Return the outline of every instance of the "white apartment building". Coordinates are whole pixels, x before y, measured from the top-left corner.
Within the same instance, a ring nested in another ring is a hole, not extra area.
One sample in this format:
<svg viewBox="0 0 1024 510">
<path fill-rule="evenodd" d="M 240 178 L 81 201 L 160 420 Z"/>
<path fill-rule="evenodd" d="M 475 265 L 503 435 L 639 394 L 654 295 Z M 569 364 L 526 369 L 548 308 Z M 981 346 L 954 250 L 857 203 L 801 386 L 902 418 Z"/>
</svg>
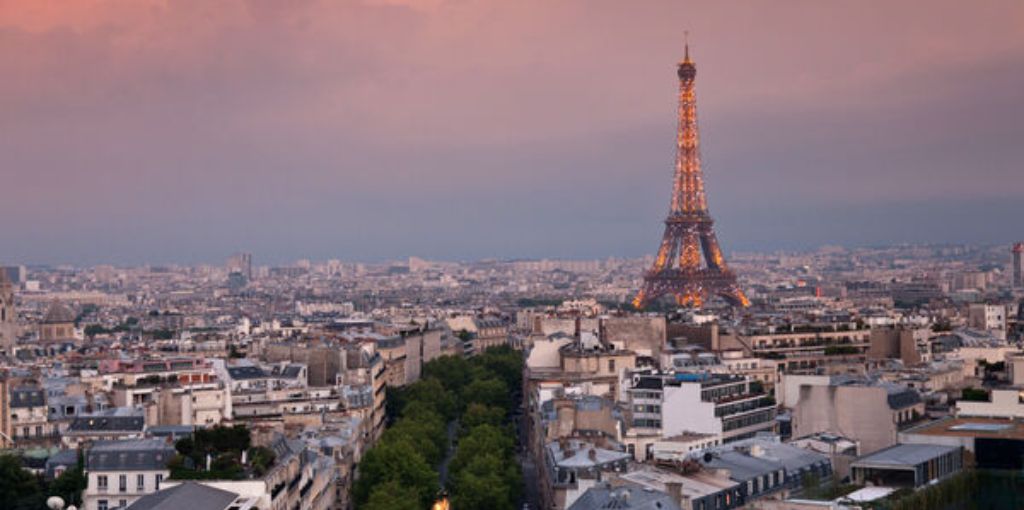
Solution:
<svg viewBox="0 0 1024 510">
<path fill-rule="evenodd" d="M 139 439 L 135 440 L 109 441 L 96 442 L 85 454 L 85 472 L 87 479 L 87 486 L 82 495 L 82 510 L 109 510 L 126 507 L 141 497 L 159 490 L 170 474 L 167 465 L 175 453 L 174 449 L 161 439 Z"/>
<path fill-rule="evenodd" d="M 628 448 L 633 447 L 636 458 L 643 460 L 651 457 L 655 441 L 685 434 L 710 434 L 721 443 L 752 437 L 758 432 L 772 432 L 775 426 L 776 405 L 774 399 L 751 385 L 751 380 L 742 376 L 706 373 L 656 373 L 645 371 L 632 373 L 626 393 L 630 409 L 626 442 Z M 632 443 L 629 436 L 650 438 Z M 644 449 L 643 454 L 638 450 L 641 445 Z"/>
<path fill-rule="evenodd" d="M 988 331 L 994 336 L 1002 340 L 1006 340 L 1006 309 L 1004 305 L 970 304 L 968 311 L 968 327 Z"/>
</svg>

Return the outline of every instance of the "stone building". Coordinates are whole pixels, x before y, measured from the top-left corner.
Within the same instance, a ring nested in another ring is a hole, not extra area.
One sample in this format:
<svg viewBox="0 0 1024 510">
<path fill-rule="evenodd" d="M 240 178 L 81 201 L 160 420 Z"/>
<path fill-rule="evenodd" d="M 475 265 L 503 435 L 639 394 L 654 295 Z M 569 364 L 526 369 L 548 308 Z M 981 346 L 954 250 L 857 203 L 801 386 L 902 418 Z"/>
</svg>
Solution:
<svg viewBox="0 0 1024 510">
<path fill-rule="evenodd" d="M 51 304 L 39 326 L 39 337 L 42 342 L 54 342 L 73 339 L 75 338 L 75 313 L 66 305 L 59 301 L 55 300 Z"/>
<path fill-rule="evenodd" d="M 841 435 L 859 442 L 861 455 L 868 454 L 895 444 L 899 430 L 913 423 L 924 415 L 924 405 L 918 393 L 914 390 L 897 384 L 859 380 L 841 376 L 833 376 L 824 384 L 815 384 L 811 381 L 798 387 L 792 417 L 793 437 L 797 438 L 824 432 Z"/>
</svg>

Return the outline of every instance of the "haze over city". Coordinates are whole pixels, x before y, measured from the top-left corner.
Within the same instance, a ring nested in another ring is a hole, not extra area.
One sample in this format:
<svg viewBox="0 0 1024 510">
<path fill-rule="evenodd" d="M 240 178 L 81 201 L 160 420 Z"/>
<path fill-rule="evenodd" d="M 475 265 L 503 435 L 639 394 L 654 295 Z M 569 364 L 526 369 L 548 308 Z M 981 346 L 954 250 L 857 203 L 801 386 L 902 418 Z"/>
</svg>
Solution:
<svg viewBox="0 0 1024 510">
<path fill-rule="evenodd" d="M 695 59 L 700 63 L 702 152 L 710 199 L 726 251 L 918 242 L 1009 243 L 1000 220 L 1021 214 L 1020 136 L 1024 129 L 1024 6 L 1017 2 L 894 4 L 887 2 L 775 2 L 743 7 L 697 2 L 271 1 L 171 2 L 146 0 L 65 2 L 0 0 L 0 174 L 5 258 L 40 263 L 188 263 L 217 261 L 240 247 L 276 263 L 301 257 L 376 260 L 414 255 L 441 259 L 638 256 L 648 252 L 669 198 L 675 117 L 673 67 L 688 29 Z"/>
</svg>

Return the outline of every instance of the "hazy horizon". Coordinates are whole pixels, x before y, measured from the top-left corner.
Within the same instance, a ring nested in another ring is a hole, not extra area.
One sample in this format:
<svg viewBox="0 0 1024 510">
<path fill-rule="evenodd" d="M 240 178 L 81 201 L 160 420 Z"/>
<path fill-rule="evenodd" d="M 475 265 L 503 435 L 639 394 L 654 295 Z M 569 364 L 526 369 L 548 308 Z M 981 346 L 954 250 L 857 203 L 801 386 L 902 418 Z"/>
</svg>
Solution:
<svg viewBox="0 0 1024 510">
<path fill-rule="evenodd" d="M 671 189 L 675 119 L 675 62 L 681 57 L 683 30 L 688 30 L 696 65 L 702 152 L 710 208 L 723 249 L 729 252 L 900 244 L 1005 244 L 1024 238 L 1021 136 L 1024 132 L 1024 4 L 1017 2 L 780 2 L 736 5 L 690 2 L 404 0 L 167 2 L 159 0 L 82 0 L 73 2 L 0 0 L 0 184 L 0 217 L 4 218 L 0 262 L 30 264 L 219 264 L 234 251 L 250 251 L 258 264 L 334 258 L 355 261 L 400 260 L 410 255 L 439 260 L 641 257 L 657 250 Z"/>
</svg>

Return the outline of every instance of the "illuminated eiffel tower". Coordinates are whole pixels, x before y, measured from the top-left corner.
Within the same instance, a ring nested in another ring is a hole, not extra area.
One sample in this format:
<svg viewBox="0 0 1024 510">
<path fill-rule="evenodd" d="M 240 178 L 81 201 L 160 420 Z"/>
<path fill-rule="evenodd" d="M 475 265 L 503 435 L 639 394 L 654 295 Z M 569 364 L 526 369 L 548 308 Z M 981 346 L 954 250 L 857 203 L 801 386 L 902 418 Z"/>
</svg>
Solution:
<svg viewBox="0 0 1024 510">
<path fill-rule="evenodd" d="M 644 277 L 644 285 L 633 300 L 634 306 L 639 309 L 663 295 L 674 295 L 678 305 L 699 307 L 712 295 L 719 295 L 734 306 L 746 306 L 750 303 L 737 283 L 736 276 L 728 269 L 713 229 L 713 221 L 708 211 L 700 162 L 695 87 L 696 67 L 690 58 L 687 44 L 684 59 L 678 65 L 679 88 L 677 152 L 671 208 L 665 223 L 665 231 L 654 264 Z"/>
</svg>

